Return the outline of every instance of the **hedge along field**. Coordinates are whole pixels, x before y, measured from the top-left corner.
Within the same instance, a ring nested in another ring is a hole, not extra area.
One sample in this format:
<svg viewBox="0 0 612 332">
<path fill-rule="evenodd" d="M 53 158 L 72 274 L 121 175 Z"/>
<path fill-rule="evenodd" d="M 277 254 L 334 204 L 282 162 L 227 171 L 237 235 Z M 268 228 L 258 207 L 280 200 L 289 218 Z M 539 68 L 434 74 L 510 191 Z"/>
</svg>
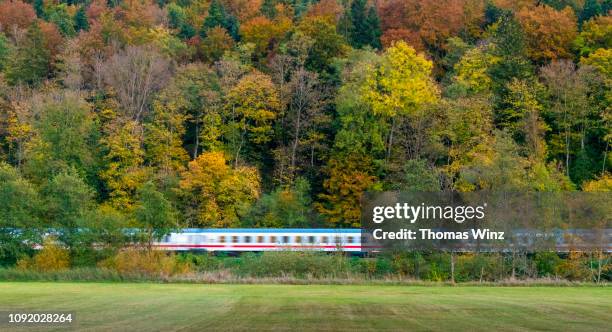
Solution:
<svg viewBox="0 0 612 332">
<path fill-rule="evenodd" d="M 105 331 L 129 327 L 133 330 L 185 331 L 218 330 L 240 331 L 283 330 L 353 331 L 357 329 L 366 330 L 491 331 L 543 330 L 560 331 L 607 331 L 612 317 L 612 289 L 608 287 L 495 287 L 435 287 L 283 285 L 222 285 L 78 283 L 0 283 L 0 310 L 67 310 L 76 312 L 75 330 Z"/>
<path fill-rule="evenodd" d="M 612 257 L 608 254 L 581 252 L 572 252 L 561 256 L 552 252 L 540 252 L 533 254 L 506 255 L 495 253 L 486 254 L 431 252 L 393 253 L 364 258 L 348 256 L 342 253 L 329 254 L 318 252 L 298 252 L 286 251 L 258 253 L 248 253 L 235 257 L 202 253 L 167 253 L 160 251 L 136 250 L 124 250 L 95 264 L 83 264 L 71 259 L 68 251 L 53 244 L 48 244 L 31 258 L 26 257 L 19 260 L 16 267 L 0 267 L 0 281 L 164 281 L 228 283 L 244 283 L 246 278 L 255 283 L 280 282 L 285 283 L 302 282 L 326 283 L 331 279 L 343 284 L 361 283 L 374 280 L 443 282 L 506 283 L 569 283 L 608 283 L 612 278 Z"/>
</svg>

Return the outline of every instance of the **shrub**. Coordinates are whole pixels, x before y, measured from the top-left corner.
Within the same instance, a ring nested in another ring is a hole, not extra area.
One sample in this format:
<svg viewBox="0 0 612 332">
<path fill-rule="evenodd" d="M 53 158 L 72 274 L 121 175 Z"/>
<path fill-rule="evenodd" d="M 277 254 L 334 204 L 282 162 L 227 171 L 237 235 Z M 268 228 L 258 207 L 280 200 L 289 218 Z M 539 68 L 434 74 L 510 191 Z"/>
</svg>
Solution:
<svg viewBox="0 0 612 332">
<path fill-rule="evenodd" d="M 590 272 L 586 264 L 586 261 L 583 253 L 579 252 L 570 252 L 567 258 L 557 265 L 555 269 L 556 274 L 567 280 L 574 281 L 587 280 L 590 276 Z"/>
<path fill-rule="evenodd" d="M 48 272 L 68 269 L 70 265 L 69 251 L 59 246 L 53 238 L 48 238 L 44 241 L 43 248 L 38 252 L 37 252 L 33 258 L 23 258 L 17 264 L 19 268 L 25 270 L 30 269 L 42 272 Z"/>
<path fill-rule="evenodd" d="M 335 277 L 345 275 L 349 272 L 349 265 L 347 259 L 343 256 L 339 254 L 334 255 L 318 252 L 303 252 L 279 251 L 277 252 L 265 252 L 261 254 L 246 254 L 241 257 L 242 261 L 238 268 L 239 274 L 260 277 L 276 277 L 285 276 L 304 277 L 309 276 L 317 278 L 330 277 Z"/>
<path fill-rule="evenodd" d="M 419 256 L 417 252 L 412 253 L 396 253 L 392 254 L 390 258 L 393 268 L 394 272 L 400 276 L 415 276 L 417 271 L 416 267 L 419 262 Z"/>
<path fill-rule="evenodd" d="M 192 266 L 189 262 L 181 261 L 174 255 L 161 251 L 134 249 L 128 249 L 118 253 L 116 256 L 102 261 L 99 265 L 102 267 L 114 270 L 122 274 L 157 275 L 164 277 L 179 274 L 184 274 L 192 271 Z"/>
<path fill-rule="evenodd" d="M 422 273 L 425 277 L 425 279 L 432 281 L 444 281 L 450 279 L 450 262 L 451 258 L 449 253 L 432 253 L 427 256 L 427 260 L 426 260 L 429 264 L 422 269 Z"/>
<path fill-rule="evenodd" d="M 217 257 L 209 253 L 203 254 L 181 253 L 176 256 L 177 261 L 182 264 L 187 264 L 193 267 L 197 272 L 213 271 L 218 270 L 224 268 L 224 261 L 223 257 Z"/>
<path fill-rule="evenodd" d="M 71 252 L 71 262 L 73 267 L 95 267 L 97 264 L 99 262 L 114 256 L 117 252 L 112 248 L 97 248 L 83 247 L 74 248 Z"/>
<path fill-rule="evenodd" d="M 534 259 L 538 273 L 538 276 L 543 277 L 543 276 L 547 277 L 555 275 L 557 268 L 560 264 L 562 260 L 555 252 L 537 252 Z"/>
</svg>

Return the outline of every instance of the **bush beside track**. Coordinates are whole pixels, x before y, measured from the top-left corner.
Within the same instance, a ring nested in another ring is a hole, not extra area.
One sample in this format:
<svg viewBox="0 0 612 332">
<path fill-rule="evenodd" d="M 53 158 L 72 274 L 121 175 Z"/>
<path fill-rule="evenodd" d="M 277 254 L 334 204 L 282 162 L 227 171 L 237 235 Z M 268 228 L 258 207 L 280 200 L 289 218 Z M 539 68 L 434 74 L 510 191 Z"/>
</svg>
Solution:
<svg viewBox="0 0 612 332">
<path fill-rule="evenodd" d="M 69 261 L 68 255 L 60 248 L 48 246 L 31 258 L 24 258 L 14 267 L 0 268 L 0 281 L 117 281 L 180 282 L 207 283 L 272 283 L 305 284 L 309 283 L 342 284 L 376 283 L 391 284 L 433 284 L 448 283 L 518 285 L 568 285 L 601 283 L 606 285 L 612 278 L 611 258 L 594 253 L 574 252 L 561 256 L 555 253 L 542 252 L 534 254 L 454 254 L 442 252 L 416 252 L 380 255 L 375 257 L 352 257 L 341 253 L 327 254 L 319 252 L 297 252 L 287 251 L 256 253 L 246 253 L 239 256 L 212 255 L 205 253 L 182 253 L 178 254 L 155 251 L 132 249 L 121 251 L 94 264 L 82 265 Z"/>
</svg>

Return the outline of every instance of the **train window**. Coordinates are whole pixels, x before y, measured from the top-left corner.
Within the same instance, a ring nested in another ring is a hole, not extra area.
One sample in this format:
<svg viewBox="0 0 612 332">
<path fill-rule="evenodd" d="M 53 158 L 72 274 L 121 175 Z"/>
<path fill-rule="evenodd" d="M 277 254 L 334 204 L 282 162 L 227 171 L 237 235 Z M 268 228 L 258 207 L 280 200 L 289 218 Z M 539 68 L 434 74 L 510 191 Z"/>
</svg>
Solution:
<svg viewBox="0 0 612 332">
<path fill-rule="evenodd" d="M 244 238 L 244 242 L 247 243 L 251 243 L 251 236 L 245 236 Z"/>
<path fill-rule="evenodd" d="M 341 238 L 340 236 L 336 236 L 335 238 L 335 242 L 336 244 L 340 244 L 341 242 Z"/>
<path fill-rule="evenodd" d="M 272 243 L 276 243 L 276 236 L 270 236 L 270 242 Z"/>
<path fill-rule="evenodd" d="M 301 243 L 302 241 L 302 237 L 300 236 L 296 236 L 295 239 L 295 243 Z"/>
<path fill-rule="evenodd" d="M 238 236 L 232 236 L 232 243 L 238 243 Z"/>
<path fill-rule="evenodd" d="M 262 236 L 258 236 L 257 239 L 257 243 L 263 243 L 264 241 L 264 237 Z"/>
<path fill-rule="evenodd" d="M 328 243 L 328 238 L 327 236 L 323 236 L 321 239 L 321 243 Z"/>
<path fill-rule="evenodd" d="M 315 237 L 313 236 L 309 236 L 308 238 L 308 242 L 312 244 L 315 243 Z"/>
<path fill-rule="evenodd" d="M 225 243 L 225 236 L 220 236 L 219 239 L 219 243 Z"/>
<path fill-rule="evenodd" d="M 283 243 L 288 243 L 289 241 L 289 237 L 287 236 L 283 236 Z"/>
<path fill-rule="evenodd" d="M 347 240 L 347 243 L 353 243 L 354 238 L 351 236 L 349 236 Z"/>
</svg>

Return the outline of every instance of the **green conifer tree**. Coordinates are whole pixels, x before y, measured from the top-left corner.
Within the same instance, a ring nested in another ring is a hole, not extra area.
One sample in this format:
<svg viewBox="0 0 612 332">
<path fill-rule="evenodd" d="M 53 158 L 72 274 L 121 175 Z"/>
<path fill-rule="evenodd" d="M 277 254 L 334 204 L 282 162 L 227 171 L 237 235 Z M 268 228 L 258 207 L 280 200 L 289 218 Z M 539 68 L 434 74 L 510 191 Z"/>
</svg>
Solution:
<svg viewBox="0 0 612 332">
<path fill-rule="evenodd" d="M 598 0 L 586 0 L 582 11 L 581 12 L 579 17 L 580 23 L 587 21 L 591 18 L 603 14 L 603 10 L 601 5 Z"/>
<path fill-rule="evenodd" d="M 264 0 L 261 6 L 260 11 L 263 15 L 270 19 L 272 19 L 276 17 L 277 13 L 277 11 L 275 7 L 276 3 L 276 0 Z"/>
<path fill-rule="evenodd" d="M 75 14 L 74 19 L 74 25 L 75 29 L 77 32 L 83 30 L 87 31 L 88 29 L 89 31 L 89 24 L 88 19 L 86 13 L 85 6 L 81 6 L 77 11 Z"/>
<path fill-rule="evenodd" d="M 232 15 L 227 13 L 225 9 L 221 3 L 217 0 L 213 0 L 209 8 L 208 15 L 205 20 L 200 34 L 205 39 L 208 30 L 218 26 L 226 29 L 230 35 L 235 40 L 239 40 L 239 24 L 237 19 Z"/>
<path fill-rule="evenodd" d="M 369 45 L 374 48 L 378 49 L 382 49 L 380 38 L 382 34 L 379 16 L 374 6 L 371 6 L 368 11 L 367 20 Z"/>
<path fill-rule="evenodd" d="M 350 27 L 349 32 L 349 40 L 351 45 L 356 48 L 361 48 L 365 46 L 368 46 L 379 49 L 381 47 L 380 40 L 381 33 L 380 20 L 374 6 L 367 8 L 367 0 L 354 0 L 351 4 L 349 14 Z"/>
</svg>

